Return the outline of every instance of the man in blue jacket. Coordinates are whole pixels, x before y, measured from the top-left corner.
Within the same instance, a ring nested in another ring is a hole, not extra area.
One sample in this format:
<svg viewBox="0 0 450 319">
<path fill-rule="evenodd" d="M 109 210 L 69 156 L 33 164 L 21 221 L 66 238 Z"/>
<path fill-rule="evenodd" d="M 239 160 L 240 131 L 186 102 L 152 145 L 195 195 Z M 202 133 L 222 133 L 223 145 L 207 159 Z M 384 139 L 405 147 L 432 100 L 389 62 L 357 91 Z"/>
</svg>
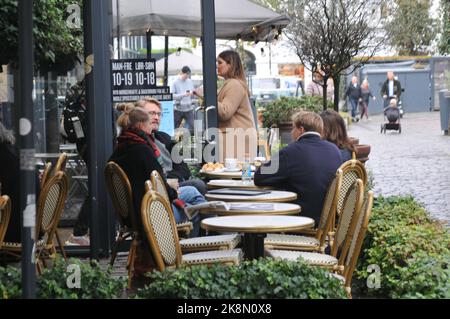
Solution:
<svg viewBox="0 0 450 319">
<path fill-rule="evenodd" d="M 285 189 L 289 191 L 295 192 L 298 196 L 296 203 L 300 205 L 302 209 L 300 215 L 303 216 L 313 218 L 317 227 L 319 222 L 325 196 L 329 185 L 337 170 L 340 166 L 342 162 L 341 154 L 338 148 L 334 144 L 322 139 L 320 134 L 323 129 L 323 123 L 321 117 L 316 113 L 302 111 L 293 116 L 293 124 L 292 135 L 295 142 L 290 144 L 279 152 L 279 156 L 278 171 L 267 173 L 271 166 L 273 166 L 271 162 L 266 163 L 255 172 L 254 183 L 259 186 L 273 186 Z"/>
</svg>

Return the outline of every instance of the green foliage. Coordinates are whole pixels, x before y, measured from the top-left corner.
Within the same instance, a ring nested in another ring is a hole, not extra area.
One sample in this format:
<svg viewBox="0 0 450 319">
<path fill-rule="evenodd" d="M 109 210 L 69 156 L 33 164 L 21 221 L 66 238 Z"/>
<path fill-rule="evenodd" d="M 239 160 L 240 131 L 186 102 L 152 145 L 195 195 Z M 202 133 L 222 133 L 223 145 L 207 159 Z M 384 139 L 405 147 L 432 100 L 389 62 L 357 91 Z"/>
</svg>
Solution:
<svg viewBox="0 0 450 319">
<path fill-rule="evenodd" d="M 392 15 L 392 19 L 386 23 L 385 28 L 391 46 L 397 49 L 399 55 L 423 55 L 429 53 L 429 47 L 436 35 L 436 29 L 435 22 L 430 16 L 430 0 L 396 0 L 396 7 Z"/>
<path fill-rule="evenodd" d="M 13 267 L 10 266 L 6 267 L 0 267 L 0 299 L 17 299 L 21 297 L 21 274 L 20 269 Z"/>
<path fill-rule="evenodd" d="M 62 260 L 56 260 L 53 268 L 45 269 L 42 275 L 37 278 L 37 297 L 41 299 L 107 299 L 120 298 L 124 291 L 126 284 L 125 279 L 116 279 L 111 276 L 111 270 L 103 271 L 95 261 L 91 265 L 72 258 L 67 264 Z M 0 297 L 6 299 L 21 298 L 21 275 L 19 269 L 10 267 L 6 268 L 0 267 Z M 74 269 L 79 269 L 80 273 L 80 284 L 79 288 L 69 288 L 67 283 L 72 281 L 70 276 L 75 274 Z M 67 268 L 70 264 L 73 268 Z"/>
<path fill-rule="evenodd" d="M 258 260 L 246 261 L 237 266 L 228 266 L 220 264 L 186 267 L 176 270 L 167 270 L 163 272 L 153 272 L 149 274 L 150 284 L 137 292 L 137 298 L 173 298 L 194 299 L 203 298 L 226 299 L 237 298 L 241 299 L 290 298 L 312 299 L 325 298 L 346 298 L 342 283 L 338 280 L 330 277 L 327 271 L 307 265 L 300 261 L 294 262 L 267 258 Z"/>
<path fill-rule="evenodd" d="M 443 55 L 445 54 L 450 55 L 450 1 L 446 0 L 441 0 L 440 4 L 442 16 L 442 22 L 440 32 L 441 32 L 441 36 L 439 46 L 439 53 Z"/>
<path fill-rule="evenodd" d="M 441 224 L 432 221 L 425 210 L 411 197 L 379 197 L 375 203 L 359 262 L 357 274 L 359 278 L 364 279 L 371 275 L 367 271 L 369 265 L 378 265 L 381 270 L 381 289 L 370 289 L 364 292 L 371 295 L 395 298 L 450 298 L 450 234 Z"/>
<path fill-rule="evenodd" d="M 76 61 L 78 61 L 78 55 L 82 53 L 82 29 L 70 29 L 67 23 L 70 13 L 66 11 L 69 4 L 78 4 L 81 9 L 82 0 L 41 0 L 34 2 L 33 12 L 34 16 L 33 23 L 33 32 L 35 48 L 35 67 L 43 72 L 50 71 L 56 71 L 59 73 L 63 73 L 73 68 Z M 0 28 L 2 31 L 0 34 L 0 65 L 11 63 L 17 67 L 18 37 L 18 0 L 0 0 Z"/>
<path fill-rule="evenodd" d="M 301 110 L 314 112 L 319 113 L 323 111 L 322 102 L 322 97 L 318 96 L 303 96 L 299 98 L 293 97 L 282 97 L 272 102 L 267 104 L 264 108 L 263 117 L 263 127 L 268 128 L 275 126 L 278 126 L 282 123 L 291 122 L 292 115 Z M 327 107 L 332 108 L 333 106 L 330 101 Z"/>
</svg>

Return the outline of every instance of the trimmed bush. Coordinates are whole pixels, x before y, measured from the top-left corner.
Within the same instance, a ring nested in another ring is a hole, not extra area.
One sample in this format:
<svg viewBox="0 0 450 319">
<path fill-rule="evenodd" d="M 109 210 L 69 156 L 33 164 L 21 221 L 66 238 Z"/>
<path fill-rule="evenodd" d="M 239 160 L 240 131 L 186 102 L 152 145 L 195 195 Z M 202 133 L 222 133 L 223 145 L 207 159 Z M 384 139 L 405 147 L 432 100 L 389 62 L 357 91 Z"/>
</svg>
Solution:
<svg viewBox="0 0 450 319">
<path fill-rule="evenodd" d="M 300 261 L 294 262 L 266 258 L 257 260 L 243 262 L 238 266 L 228 266 L 220 264 L 186 267 L 174 270 L 167 270 L 163 272 L 154 271 L 148 275 L 151 283 L 142 289 L 138 290 L 136 297 L 141 298 L 171 298 L 194 299 L 202 298 L 209 299 L 242 299 L 289 298 L 314 299 L 323 298 L 347 298 L 342 283 L 330 275 L 327 271 L 307 265 Z"/>
<path fill-rule="evenodd" d="M 380 267 L 381 274 L 380 281 L 381 287 L 377 289 L 368 289 L 364 286 L 364 294 L 393 298 L 450 298 L 450 236 L 447 230 L 440 224 L 431 220 L 425 210 L 411 197 L 391 197 L 387 198 L 379 197 L 375 202 L 370 222 L 357 269 L 357 277 L 364 280 L 371 274 L 367 270 L 369 265 L 376 265 Z"/>
<path fill-rule="evenodd" d="M 37 297 L 41 299 L 107 299 L 120 298 L 124 292 L 126 285 L 126 280 L 122 279 L 116 279 L 111 276 L 111 270 L 104 271 L 100 267 L 97 262 L 88 263 L 84 263 L 79 260 L 71 259 L 67 264 L 62 260 L 57 259 L 53 268 L 45 269 L 42 275 L 37 278 Z M 20 269 L 11 267 L 4 268 L 0 267 L 0 291 L 2 299 L 10 299 L 21 298 L 21 274 Z M 79 271 L 80 278 L 79 285 L 73 276 Z M 71 283 L 71 288 L 68 287 Z"/>
</svg>

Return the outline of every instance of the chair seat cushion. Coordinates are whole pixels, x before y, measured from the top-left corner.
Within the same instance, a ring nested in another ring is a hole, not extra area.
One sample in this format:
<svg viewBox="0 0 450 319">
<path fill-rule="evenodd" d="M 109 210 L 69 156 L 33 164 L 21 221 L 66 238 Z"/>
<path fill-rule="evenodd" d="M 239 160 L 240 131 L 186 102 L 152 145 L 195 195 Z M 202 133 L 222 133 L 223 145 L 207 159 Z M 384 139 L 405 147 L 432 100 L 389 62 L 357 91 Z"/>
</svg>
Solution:
<svg viewBox="0 0 450 319">
<path fill-rule="evenodd" d="M 319 249 L 320 241 L 313 237 L 301 236 L 297 235 L 273 234 L 268 234 L 264 241 L 265 248 L 286 249 L 306 249 L 308 250 Z"/>
<path fill-rule="evenodd" d="M 332 267 L 338 265 L 338 259 L 332 256 L 324 254 L 319 253 L 307 252 L 294 251 L 284 250 L 266 250 L 267 255 L 273 258 L 279 258 L 294 261 L 301 258 L 306 262 L 311 265 L 326 267 Z"/>
<path fill-rule="evenodd" d="M 182 256 L 182 262 L 189 265 L 200 264 L 210 264 L 215 262 L 226 263 L 238 264 L 242 259 L 242 249 L 235 249 L 231 250 L 221 250 L 198 252 L 186 254 Z"/>
<path fill-rule="evenodd" d="M 176 224 L 177 228 L 178 229 L 182 228 L 186 228 L 190 230 L 194 229 L 193 228 L 193 226 L 192 222 L 188 221 L 187 222 L 183 222 L 179 223 Z"/>
<path fill-rule="evenodd" d="M 21 251 L 21 247 L 22 247 L 20 242 L 3 242 L 1 249 L 15 251 Z M 37 244 L 38 247 L 44 246 L 44 242 L 43 240 L 39 240 Z"/>
<path fill-rule="evenodd" d="M 224 250 L 229 249 L 233 249 L 239 244 L 241 236 L 237 234 L 225 234 L 223 235 L 208 236 L 192 238 L 184 239 L 180 240 L 180 244 L 182 251 L 188 251 L 211 250 L 215 250 L 220 249 Z"/>
</svg>

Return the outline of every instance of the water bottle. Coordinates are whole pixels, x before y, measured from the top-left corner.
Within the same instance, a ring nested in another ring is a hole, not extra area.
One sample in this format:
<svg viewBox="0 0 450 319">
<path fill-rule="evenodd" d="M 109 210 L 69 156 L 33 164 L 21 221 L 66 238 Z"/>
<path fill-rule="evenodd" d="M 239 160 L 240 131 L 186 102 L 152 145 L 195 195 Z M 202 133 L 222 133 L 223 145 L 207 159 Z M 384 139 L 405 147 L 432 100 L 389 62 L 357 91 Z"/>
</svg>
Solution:
<svg viewBox="0 0 450 319">
<path fill-rule="evenodd" d="M 242 177 L 241 177 L 243 184 L 250 184 L 252 180 L 251 172 L 251 168 L 250 161 L 248 157 L 246 157 L 242 165 Z"/>
</svg>

